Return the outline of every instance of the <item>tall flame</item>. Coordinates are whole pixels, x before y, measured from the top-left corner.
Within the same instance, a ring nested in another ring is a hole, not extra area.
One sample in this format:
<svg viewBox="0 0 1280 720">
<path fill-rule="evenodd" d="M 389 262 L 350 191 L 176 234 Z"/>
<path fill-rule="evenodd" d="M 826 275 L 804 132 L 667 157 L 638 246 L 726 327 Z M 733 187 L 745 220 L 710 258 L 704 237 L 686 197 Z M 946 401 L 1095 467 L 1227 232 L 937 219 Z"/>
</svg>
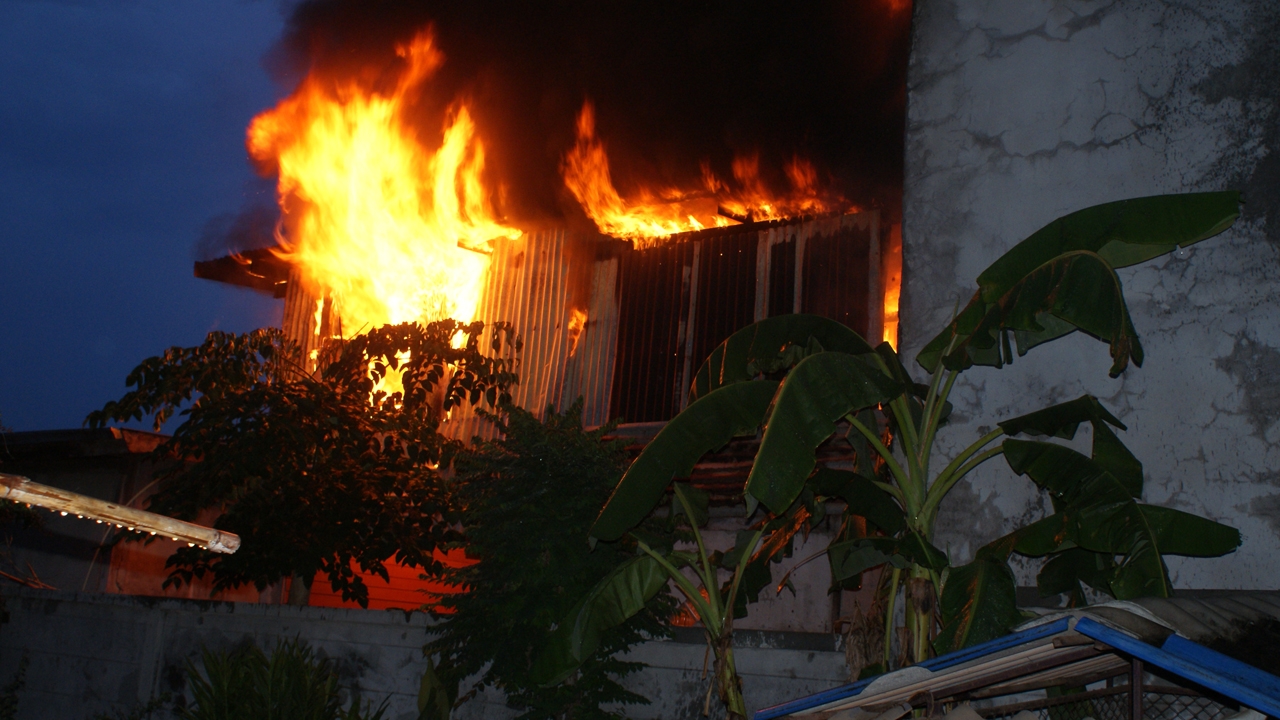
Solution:
<svg viewBox="0 0 1280 720">
<path fill-rule="evenodd" d="M 577 120 L 577 143 L 564 159 L 562 172 L 566 186 L 603 233 L 613 236 L 638 239 L 660 237 L 729 223 L 729 219 L 716 216 L 715 199 L 697 198 L 703 202 L 690 202 L 676 189 L 667 189 L 658 195 L 646 188 L 641 190 L 639 196 L 625 201 L 616 190 L 612 182 L 607 153 L 603 143 L 595 136 L 595 118 L 593 105 L 589 102 L 583 106 Z"/>
<path fill-rule="evenodd" d="M 390 92 L 379 92 L 354 81 L 334 82 L 310 73 L 289 98 L 254 119 L 247 132 L 248 153 L 258 162 L 279 172 L 278 192 L 285 219 L 278 253 L 301 268 L 304 281 L 314 290 L 332 295 L 345 332 L 360 332 L 383 324 L 451 318 L 467 321 L 473 317 L 488 263 L 487 243 L 497 237 L 517 238 L 522 232 L 499 222 L 483 179 L 485 154 L 466 104 L 456 104 L 445 119 L 442 144 L 433 150 L 423 146 L 405 115 L 413 93 L 444 61 L 426 30 L 397 51 L 405 66 Z"/>
<path fill-rule="evenodd" d="M 616 237 L 650 242 L 673 234 L 741 222 L 782 219 L 815 214 L 852 211 L 857 208 L 841 198 L 828 196 L 820 191 L 816 169 L 805 159 L 795 156 L 784 168 L 791 186 L 790 192 L 781 195 L 770 191 L 760 177 L 758 155 L 738 156 L 733 161 L 733 184 L 718 178 L 705 161 L 702 165 L 702 186 L 689 189 L 640 187 L 633 198 L 622 198 L 613 184 L 605 144 L 596 136 L 594 107 L 588 100 L 577 117 L 577 144 L 565 155 L 561 168 L 564 183 L 602 233 Z"/>
</svg>

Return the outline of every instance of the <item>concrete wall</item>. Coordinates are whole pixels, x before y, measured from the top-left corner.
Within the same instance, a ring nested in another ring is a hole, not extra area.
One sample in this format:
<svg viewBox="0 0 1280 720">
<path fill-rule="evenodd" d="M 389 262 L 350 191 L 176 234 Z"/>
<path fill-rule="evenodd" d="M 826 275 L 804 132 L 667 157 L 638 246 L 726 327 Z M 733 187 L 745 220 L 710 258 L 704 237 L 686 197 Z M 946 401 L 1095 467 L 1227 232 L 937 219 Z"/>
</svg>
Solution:
<svg viewBox="0 0 1280 720">
<path fill-rule="evenodd" d="M 417 716 L 416 695 L 424 664 L 420 647 L 426 642 L 431 620 L 422 613 L 290 607 L 242 603 L 143 598 L 21 589 L 4 594 L 10 621 L 0 627 L 0 685 L 8 683 L 24 654 L 30 659 L 25 688 L 19 695 L 19 720 L 86 720 L 98 713 L 126 710 L 165 691 L 181 697 L 186 691 L 183 667 L 199 657 L 202 646 L 221 651 L 248 640 L 268 649 L 278 640 L 300 637 L 337 663 L 345 688 L 355 688 L 365 700 L 389 701 L 388 719 L 411 720 Z M 833 634 L 769 633 L 748 630 L 739 632 L 737 659 L 750 708 L 756 709 L 832 687 L 845 681 L 844 655 Z M 652 665 L 648 670 L 628 678 L 628 687 L 654 701 L 652 705 L 627 708 L 627 717 L 675 720 L 699 718 L 709 678 L 703 679 L 704 646 L 698 630 L 681 629 L 675 641 L 650 642 L 633 649 L 628 658 Z M 489 692 L 459 709 L 453 717 L 462 720 L 516 717 L 498 693 Z"/>
<path fill-rule="evenodd" d="M 1003 370 L 976 368 L 965 374 L 955 390 L 956 421 L 938 451 L 950 454 L 996 421 L 1086 392 L 1097 395 L 1131 428 L 1122 437 L 1146 465 L 1146 500 L 1206 515 L 1242 529 L 1244 547 L 1224 560 L 1173 560 L 1169 566 L 1178 587 L 1274 588 L 1280 571 L 1280 394 L 1280 172 L 1280 5 L 1270 0 L 1122 0 L 930 0 L 917 3 L 909 85 L 904 232 L 903 346 L 911 357 L 974 291 L 976 274 L 1008 248 L 1055 217 L 1096 203 L 1161 193 L 1234 188 L 1246 192 L 1245 215 L 1231 232 L 1194 247 L 1186 258 L 1164 258 L 1120 273 L 1148 360 L 1111 381 L 1106 346 L 1080 334 L 1038 349 Z M 1046 503 L 1034 489 L 996 460 L 954 490 L 940 538 L 961 556 L 1026 519 L 1040 516 Z"/>
</svg>

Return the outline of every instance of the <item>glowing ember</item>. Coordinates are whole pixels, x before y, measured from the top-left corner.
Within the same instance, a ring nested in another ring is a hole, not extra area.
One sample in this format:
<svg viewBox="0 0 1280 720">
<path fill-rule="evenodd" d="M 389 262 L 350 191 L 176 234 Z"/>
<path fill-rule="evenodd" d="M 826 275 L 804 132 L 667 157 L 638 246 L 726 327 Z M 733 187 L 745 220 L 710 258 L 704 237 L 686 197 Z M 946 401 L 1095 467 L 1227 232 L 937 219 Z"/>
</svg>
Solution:
<svg viewBox="0 0 1280 720">
<path fill-rule="evenodd" d="M 404 64 L 398 80 L 389 92 L 378 92 L 353 81 L 338 82 L 310 73 L 289 98 L 255 118 L 247 132 L 248 153 L 263 166 L 279 173 L 278 190 L 286 228 L 278 235 L 281 256 L 302 269 L 303 279 L 317 295 L 331 294 L 346 334 L 361 332 L 382 324 L 450 318 L 472 320 L 489 258 L 480 252 L 496 237 L 517 238 L 521 231 L 500 223 L 483 180 L 485 153 L 466 105 L 455 105 L 444 122 L 443 142 L 434 150 L 423 147 L 404 114 L 413 94 L 444 60 L 425 30 L 397 52 Z"/>
<path fill-rule="evenodd" d="M 771 192 L 760 178 L 758 156 L 736 157 L 733 163 L 734 184 L 719 180 L 705 161 L 702 166 L 702 187 L 693 189 L 641 187 L 633 198 L 622 198 L 613 185 L 605 145 L 595 134 L 594 108 L 589 101 L 582 108 L 577 121 L 577 142 L 564 158 L 561 169 L 565 184 L 602 233 L 643 243 L 678 233 L 742 222 L 782 219 L 835 212 L 851 212 L 857 208 L 841 198 L 824 195 L 819 186 L 817 172 L 807 160 L 795 157 L 784 167 L 792 190 L 782 195 Z"/>
</svg>

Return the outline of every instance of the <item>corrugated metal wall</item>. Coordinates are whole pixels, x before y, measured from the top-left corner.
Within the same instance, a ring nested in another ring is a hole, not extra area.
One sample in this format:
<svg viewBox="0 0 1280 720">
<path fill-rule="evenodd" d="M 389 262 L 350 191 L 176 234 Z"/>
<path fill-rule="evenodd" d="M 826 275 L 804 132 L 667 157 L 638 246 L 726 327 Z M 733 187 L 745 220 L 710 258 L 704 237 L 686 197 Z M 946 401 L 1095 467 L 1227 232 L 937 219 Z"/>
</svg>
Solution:
<svg viewBox="0 0 1280 720">
<path fill-rule="evenodd" d="M 877 343 L 882 333 L 878 215 L 875 211 L 827 218 L 715 229 L 678 236 L 657 247 L 627 253 L 622 256 L 617 361 L 614 369 L 609 417 L 631 422 L 658 422 L 670 419 L 685 405 L 688 388 L 702 361 L 724 338 L 752 322 L 780 314 L 803 312 L 823 315 L 841 321 Z"/>
<path fill-rule="evenodd" d="M 706 355 L 733 332 L 754 321 L 790 312 L 809 312 L 838 319 L 876 342 L 882 333 L 878 213 L 870 212 L 814 220 L 723 228 L 678 236 L 656 247 L 636 251 L 617 241 L 574 240 L 563 231 L 536 232 L 516 240 L 497 240 L 476 319 L 511 322 L 524 341 L 518 368 L 520 383 L 512 392 L 515 403 L 540 415 L 548 405 L 564 410 L 580 395 L 584 401 L 584 423 L 590 427 L 617 418 L 629 423 L 667 421 L 684 407 L 690 382 Z M 324 325 L 325 308 L 304 293 L 299 283 L 289 282 L 283 327 L 308 350 L 314 347 L 317 319 Z M 494 436 L 493 427 L 469 408 L 455 410 L 447 426 L 448 435 L 461 439 Z M 579 329 L 571 328 L 575 302 L 586 316 Z"/>
</svg>

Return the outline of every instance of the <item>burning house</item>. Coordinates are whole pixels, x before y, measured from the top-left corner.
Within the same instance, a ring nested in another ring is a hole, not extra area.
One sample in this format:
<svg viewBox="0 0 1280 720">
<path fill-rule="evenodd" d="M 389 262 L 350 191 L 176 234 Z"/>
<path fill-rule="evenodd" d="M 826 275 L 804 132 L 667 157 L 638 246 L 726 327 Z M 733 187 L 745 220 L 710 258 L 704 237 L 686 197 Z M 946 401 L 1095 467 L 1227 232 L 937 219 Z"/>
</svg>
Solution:
<svg viewBox="0 0 1280 720">
<path fill-rule="evenodd" d="M 353 79 L 332 80 L 314 68 L 289 98 L 254 120 L 248 135 L 249 153 L 264 171 L 278 176 L 281 211 L 276 247 L 251 249 L 196 264 L 197 276 L 267 291 L 285 299 L 282 326 L 313 361 L 319 342 L 388 323 L 450 319 L 512 322 L 525 341 L 517 403 L 533 411 L 585 397 L 587 423 L 666 421 L 678 411 L 700 360 L 731 332 L 762 318 L 795 311 L 826 315 L 876 339 L 886 335 L 884 307 L 896 302 L 897 277 L 882 251 L 895 225 L 878 207 L 861 207 L 820 178 L 812 162 L 795 154 L 784 163 L 785 189 L 772 189 L 762 180 L 758 155 L 734 157 L 731 178 L 721 179 L 704 159 L 696 187 L 643 187 L 626 199 L 614 188 L 606 146 L 596 133 L 595 110 L 589 100 L 576 114 L 576 142 L 564 150 L 559 167 L 563 188 L 591 223 L 518 227 L 498 215 L 485 166 L 488 151 L 465 103 L 446 110 L 438 148 L 424 145 L 408 116 L 443 57 L 425 29 L 400 46 L 388 72 L 399 73 L 390 90 L 378 91 Z M 464 422 L 457 431 L 463 438 L 483 428 Z"/>
<path fill-rule="evenodd" d="M 956 384 L 952 422 L 958 435 L 983 434 L 987 423 L 1090 392 L 1130 426 L 1123 439 L 1144 464 L 1148 502 L 1208 516 L 1241 529 L 1245 544 L 1227 559 L 1169 558 L 1169 574 L 1190 603 L 1201 590 L 1272 590 L 1280 525 L 1275 464 L 1280 412 L 1273 380 L 1280 363 L 1277 279 L 1277 9 L 1267 2 L 998 3 L 952 0 L 916 4 L 885 0 L 844 6 L 823 22 L 802 6 L 753 25 L 732 12 L 644 9 L 627 28 L 583 8 L 490 10 L 482 23 L 444 6 L 433 15 L 391 2 L 365 13 L 353 3 L 305 3 L 277 63 L 299 89 L 252 124 L 248 148 L 262 171 L 279 179 L 280 213 L 270 213 L 271 248 L 234 233 L 196 267 L 197 276 L 267 292 L 283 300 L 283 327 L 309 354 L 323 336 L 350 335 L 379 323 L 447 317 L 513 322 L 525 339 L 517 403 L 534 410 L 584 397 L 588 424 L 622 418 L 639 440 L 679 410 L 697 364 L 721 338 L 752 320 L 797 310 L 837 318 L 873 339 L 897 339 L 900 281 L 902 354 L 911 358 L 973 291 L 973 277 L 1011 245 L 1056 217 L 1097 203 L 1160 193 L 1231 188 L 1245 191 L 1244 213 L 1234 229 L 1214 241 L 1121 273 L 1148 363 L 1111 380 L 1097 342 L 1078 335 L 1002 370 L 977 368 Z M 771 630 L 822 630 L 780 650 L 775 636 L 742 638 L 753 709 L 842 683 L 844 657 L 831 637 L 832 603 L 819 576 L 810 579 L 823 592 L 760 620 Z M 963 563 L 982 545 L 1042 511 L 1045 499 L 1032 484 L 991 463 L 957 484 L 938 520 L 936 543 Z M 683 717 L 702 700 L 701 649 L 684 666 L 651 653 L 652 717 Z M 702 471 L 706 486 L 730 487 L 743 468 L 733 448 Z M 634 36 L 652 37 L 668 54 L 638 61 Z M 1021 568 L 1018 601 L 1036 603 L 1034 571 Z M 454 422 L 459 438 L 488 430 L 461 412 Z M 851 107 L 866 108 L 874 123 L 854 121 Z M 804 68 L 780 60 L 789 47 Z"/>
<path fill-rule="evenodd" d="M 563 410 L 581 396 L 587 426 L 622 421 L 620 432 L 641 444 L 684 407 L 695 372 L 713 348 L 735 331 L 755 321 L 782 314 L 813 313 L 837 320 L 870 338 L 895 340 L 901 242 L 895 207 L 880 190 L 852 199 L 848 184 L 797 151 L 778 162 L 774 178 L 758 150 L 733 154 L 726 173 L 718 173 L 709 157 L 691 157 L 698 175 L 684 185 L 640 178 L 625 194 L 614 184 L 619 156 L 597 121 L 597 108 L 589 97 L 571 116 L 572 138 L 557 152 L 555 182 L 572 213 L 557 221 L 520 222 L 501 212 L 503 193 L 516 193 L 494 180 L 497 155 L 465 98 L 424 114 L 422 98 L 432 95 L 434 77 L 449 61 L 431 28 L 397 36 L 394 55 L 383 55 L 383 63 L 335 73 L 316 60 L 291 96 L 253 120 L 246 139 L 250 156 L 263 172 L 277 178 L 280 210 L 272 247 L 247 249 L 196 263 L 196 276 L 252 288 L 283 298 L 282 326 L 314 369 L 322 340 L 354 335 L 385 323 L 447 319 L 510 322 L 523 339 L 514 402 L 537 414 L 550 405 Z M 739 452 L 709 460 L 694 480 L 725 504 L 738 504 L 750 457 Z M 493 426 L 466 408 L 454 411 L 446 431 L 460 439 L 493 435 Z M 834 617 L 830 607 L 818 607 L 776 629 L 829 630 Z M 827 604 L 825 585 L 815 579 L 815 604 Z"/>
</svg>

